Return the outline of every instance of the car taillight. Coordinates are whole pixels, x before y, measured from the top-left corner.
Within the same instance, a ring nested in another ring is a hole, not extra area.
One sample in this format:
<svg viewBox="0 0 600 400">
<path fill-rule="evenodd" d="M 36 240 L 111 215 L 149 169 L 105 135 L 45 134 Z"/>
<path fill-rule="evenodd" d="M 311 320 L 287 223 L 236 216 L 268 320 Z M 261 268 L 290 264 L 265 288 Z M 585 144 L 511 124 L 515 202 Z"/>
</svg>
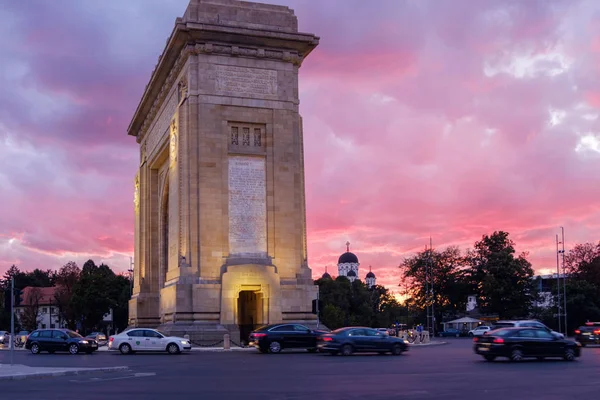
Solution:
<svg viewBox="0 0 600 400">
<path fill-rule="evenodd" d="M 113 342 L 114 340 L 113 336 L 112 338 L 111 336 L 109 339 L 109 342 Z"/>
<path fill-rule="evenodd" d="M 329 337 L 323 337 L 322 340 L 328 342 L 334 341 L 333 340 L 333 338 Z"/>
<path fill-rule="evenodd" d="M 575 332 L 574 330 L 575 334 L 579 334 L 582 332 L 579 330 L 575 330 Z"/>
<path fill-rule="evenodd" d="M 504 339 L 500 338 L 494 338 L 493 343 L 502 344 L 504 343 Z"/>
<path fill-rule="evenodd" d="M 474 337 L 473 340 L 473 342 L 478 342 L 478 338 L 476 337 Z"/>
<path fill-rule="evenodd" d="M 252 333 L 251 336 L 255 338 L 258 338 L 265 337 L 268 335 L 265 333 Z"/>
<path fill-rule="evenodd" d="M 600 330 L 596 330 L 595 329 L 594 334 L 599 335 L 600 334 Z"/>
</svg>

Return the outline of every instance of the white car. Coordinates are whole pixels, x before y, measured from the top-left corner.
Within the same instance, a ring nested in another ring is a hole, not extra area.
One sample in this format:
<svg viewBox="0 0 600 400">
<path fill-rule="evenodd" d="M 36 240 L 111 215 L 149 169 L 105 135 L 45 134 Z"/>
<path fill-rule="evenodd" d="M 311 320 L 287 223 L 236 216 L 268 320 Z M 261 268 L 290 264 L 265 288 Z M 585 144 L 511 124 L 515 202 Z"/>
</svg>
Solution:
<svg viewBox="0 0 600 400">
<path fill-rule="evenodd" d="M 472 330 L 468 332 L 468 335 L 472 337 L 475 336 L 481 336 L 490 331 L 491 331 L 491 327 L 489 326 L 481 325 Z"/>
<path fill-rule="evenodd" d="M 177 337 L 166 336 L 158 331 L 153 329 L 143 328 L 133 328 L 120 333 L 109 338 L 108 345 L 108 350 L 118 350 L 123 354 L 129 354 L 142 351 L 165 351 L 171 354 L 178 354 L 185 350 L 191 350 L 191 343 L 188 339 Z"/>
</svg>

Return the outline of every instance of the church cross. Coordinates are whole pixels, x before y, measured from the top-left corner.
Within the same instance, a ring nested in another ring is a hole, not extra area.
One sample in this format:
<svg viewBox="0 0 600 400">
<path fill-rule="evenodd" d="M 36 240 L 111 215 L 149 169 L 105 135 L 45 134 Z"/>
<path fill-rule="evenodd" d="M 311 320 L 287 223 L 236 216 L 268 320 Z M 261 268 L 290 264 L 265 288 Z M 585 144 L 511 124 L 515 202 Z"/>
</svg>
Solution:
<svg viewBox="0 0 600 400">
<path fill-rule="evenodd" d="M 348 253 L 349 251 L 350 242 L 346 242 L 347 250 Z"/>
</svg>

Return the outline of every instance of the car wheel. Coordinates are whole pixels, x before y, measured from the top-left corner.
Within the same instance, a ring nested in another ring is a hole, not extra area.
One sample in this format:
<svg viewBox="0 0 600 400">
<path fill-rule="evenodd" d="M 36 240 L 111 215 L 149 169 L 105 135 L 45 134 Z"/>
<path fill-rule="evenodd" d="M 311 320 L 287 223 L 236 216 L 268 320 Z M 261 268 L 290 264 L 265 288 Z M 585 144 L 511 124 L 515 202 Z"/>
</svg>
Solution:
<svg viewBox="0 0 600 400">
<path fill-rule="evenodd" d="M 178 354 L 180 351 L 178 345 L 174 343 L 170 343 L 167 347 L 167 349 L 166 349 L 169 354 Z"/>
<path fill-rule="evenodd" d="M 73 355 L 77 354 L 79 352 L 79 348 L 77 344 L 74 343 L 69 346 L 69 353 Z"/>
<path fill-rule="evenodd" d="M 132 350 L 130 345 L 126 343 L 122 344 L 121 344 L 119 348 L 120 352 L 125 355 L 131 353 L 131 349 Z"/>
<path fill-rule="evenodd" d="M 484 358 L 486 361 L 491 362 L 495 360 L 496 358 L 496 356 L 489 355 L 485 355 Z"/>
<path fill-rule="evenodd" d="M 353 349 L 351 345 L 347 344 L 343 346 L 342 346 L 341 350 L 341 354 L 345 356 L 349 356 L 352 355 L 353 351 Z"/>
<path fill-rule="evenodd" d="M 31 347 L 31 353 L 34 354 L 39 354 L 40 352 L 40 348 L 38 344 L 34 343 Z"/>
<path fill-rule="evenodd" d="M 272 353 L 278 353 L 280 352 L 282 348 L 280 343 L 277 341 L 273 341 L 269 343 L 269 352 Z"/>
<path fill-rule="evenodd" d="M 519 349 L 513 349 L 511 353 L 510 358 L 511 361 L 518 362 L 523 360 L 523 354 L 521 350 Z"/>
<path fill-rule="evenodd" d="M 563 357 L 566 361 L 574 361 L 576 357 L 575 356 L 575 351 L 572 349 L 566 349 L 565 353 Z"/>
<path fill-rule="evenodd" d="M 395 355 L 401 355 L 403 351 L 402 346 L 398 344 L 397 344 L 392 347 L 392 354 Z"/>
</svg>

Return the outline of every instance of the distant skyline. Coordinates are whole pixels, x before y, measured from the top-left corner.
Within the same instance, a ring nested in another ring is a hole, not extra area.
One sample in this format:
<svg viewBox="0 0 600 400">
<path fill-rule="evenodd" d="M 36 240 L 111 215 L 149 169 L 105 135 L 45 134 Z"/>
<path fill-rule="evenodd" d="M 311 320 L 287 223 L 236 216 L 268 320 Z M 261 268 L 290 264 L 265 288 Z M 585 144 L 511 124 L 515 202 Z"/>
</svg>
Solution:
<svg viewBox="0 0 600 400">
<path fill-rule="evenodd" d="M 432 236 L 434 248 L 458 245 L 465 251 L 484 235 L 500 230 L 509 232 L 519 251 L 527 251 L 537 273 L 551 273 L 555 266 L 555 235 L 565 228 L 567 252 L 576 243 L 600 241 L 600 2 L 592 0 L 435 0 L 377 1 L 350 0 L 275 0 L 265 2 L 294 8 L 302 31 L 318 34 L 322 40 L 300 69 L 300 109 L 304 124 L 309 264 L 316 279 L 326 270 L 337 276 L 337 260 L 349 241 L 360 262 L 360 280 L 371 265 L 378 282 L 397 292 L 402 259 L 424 249 Z M 3 1 L 0 10 L 0 233 L 0 275 L 14 263 L 24 270 L 58 268 L 72 259 L 81 266 L 89 258 L 125 272 L 133 251 L 133 179 L 139 159 L 139 146 L 125 132 L 176 18 L 183 15 L 189 0 L 55 0 Z"/>
</svg>

